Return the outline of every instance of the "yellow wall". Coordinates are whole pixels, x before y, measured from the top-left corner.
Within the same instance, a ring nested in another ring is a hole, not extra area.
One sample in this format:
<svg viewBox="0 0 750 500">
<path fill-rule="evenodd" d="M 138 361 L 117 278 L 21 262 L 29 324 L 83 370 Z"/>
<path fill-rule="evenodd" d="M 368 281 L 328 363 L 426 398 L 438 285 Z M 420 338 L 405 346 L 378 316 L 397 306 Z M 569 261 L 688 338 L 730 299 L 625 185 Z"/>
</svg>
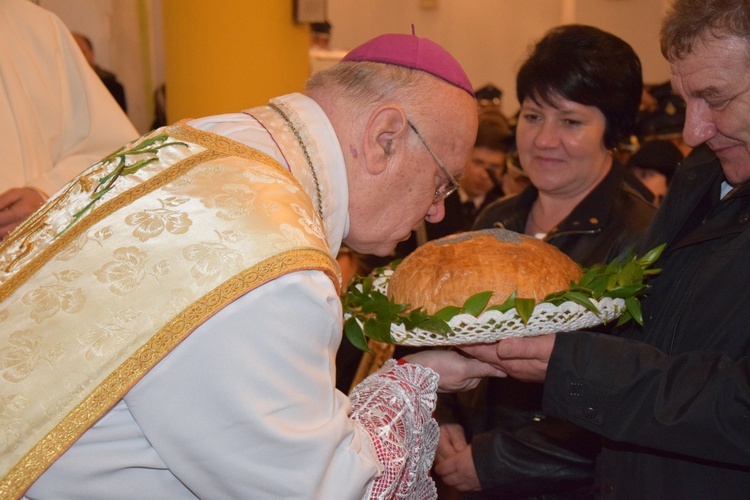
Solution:
<svg viewBox="0 0 750 500">
<path fill-rule="evenodd" d="M 228 112 L 236 112 L 249 107 L 265 104 L 269 98 L 291 92 L 301 91 L 309 74 L 308 45 L 308 29 L 306 24 L 298 24 L 293 19 L 293 0 L 219 0 L 210 2 L 203 0 L 163 0 L 165 64 L 168 122 Z"/>
</svg>

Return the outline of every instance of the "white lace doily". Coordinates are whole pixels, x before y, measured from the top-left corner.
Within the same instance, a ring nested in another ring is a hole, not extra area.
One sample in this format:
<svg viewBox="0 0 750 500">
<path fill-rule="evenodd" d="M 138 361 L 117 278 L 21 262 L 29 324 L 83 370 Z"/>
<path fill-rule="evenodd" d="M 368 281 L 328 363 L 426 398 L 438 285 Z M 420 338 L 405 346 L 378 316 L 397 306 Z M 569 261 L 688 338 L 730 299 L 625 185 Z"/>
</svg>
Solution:
<svg viewBox="0 0 750 500">
<path fill-rule="evenodd" d="M 486 311 L 475 317 L 469 314 L 460 314 L 453 317 L 448 323 L 454 333 L 445 335 L 416 328 L 408 331 L 403 325 L 391 324 L 391 333 L 397 344 L 408 346 L 446 346 L 479 343 L 492 343 L 506 338 L 531 336 L 584 329 L 615 320 L 624 313 L 626 308 L 624 299 L 614 299 L 606 297 L 599 301 L 591 300 L 601 313 L 597 314 L 577 303 L 570 301 L 557 306 L 549 303 L 541 303 L 537 304 L 529 321 L 525 324 L 514 308 L 503 313 L 495 310 Z M 393 271 L 387 270 L 375 280 L 374 285 L 382 293 L 387 294 L 388 280 Z"/>
</svg>

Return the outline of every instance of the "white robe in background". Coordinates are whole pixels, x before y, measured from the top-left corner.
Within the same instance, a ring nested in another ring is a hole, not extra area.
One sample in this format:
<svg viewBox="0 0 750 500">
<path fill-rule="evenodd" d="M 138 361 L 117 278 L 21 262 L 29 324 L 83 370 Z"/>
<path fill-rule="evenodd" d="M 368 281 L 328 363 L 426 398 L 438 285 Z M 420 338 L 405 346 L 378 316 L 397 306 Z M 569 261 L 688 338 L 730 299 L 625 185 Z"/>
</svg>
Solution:
<svg viewBox="0 0 750 500">
<path fill-rule="evenodd" d="M 94 71 L 88 64 L 67 28 L 57 16 L 27 0 L 1 0 L 0 5 L 0 119 L 0 194 L 12 188 L 30 186 L 50 196 L 87 167 L 139 135 Z"/>
</svg>

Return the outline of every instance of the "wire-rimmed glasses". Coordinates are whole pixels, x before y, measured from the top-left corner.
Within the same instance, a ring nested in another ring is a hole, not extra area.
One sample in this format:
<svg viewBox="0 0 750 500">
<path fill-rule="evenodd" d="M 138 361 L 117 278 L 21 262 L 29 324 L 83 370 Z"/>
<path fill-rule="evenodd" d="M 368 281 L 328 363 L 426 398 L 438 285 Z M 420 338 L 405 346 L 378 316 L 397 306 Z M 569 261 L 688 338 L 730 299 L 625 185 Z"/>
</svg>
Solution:
<svg viewBox="0 0 750 500">
<path fill-rule="evenodd" d="M 433 158 L 439 167 L 447 178 L 446 181 L 435 190 L 433 200 L 433 204 L 439 203 L 456 191 L 459 186 L 455 178 L 448 172 L 443 163 L 425 141 L 425 140 L 411 121 L 406 121 L 424 146 Z"/>
</svg>

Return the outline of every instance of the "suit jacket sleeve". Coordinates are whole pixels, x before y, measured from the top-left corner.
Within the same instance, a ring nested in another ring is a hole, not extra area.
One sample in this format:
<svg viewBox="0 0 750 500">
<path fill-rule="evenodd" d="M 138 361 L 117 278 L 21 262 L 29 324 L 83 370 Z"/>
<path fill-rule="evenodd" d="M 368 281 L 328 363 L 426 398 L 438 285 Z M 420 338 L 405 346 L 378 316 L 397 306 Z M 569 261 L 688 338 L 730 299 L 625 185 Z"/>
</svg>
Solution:
<svg viewBox="0 0 750 500">
<path fill-rule="evenodd" d="M 720 352 L 694 351 L 668 356 L 652 346 L 625 338 L 582 332 L 575 332 L 557 336 L 545 383 L 544 408 L 546 413 L 568 420 L 610 439 L 658 449 L 701 459 L 750 466 L 750 434 L 746 431 L 750 417 L 750 359 L 744 357 L 735 361 Z M 685 438 L 696 434 L 700 433 L 700 439 Z"/>
</svg>

